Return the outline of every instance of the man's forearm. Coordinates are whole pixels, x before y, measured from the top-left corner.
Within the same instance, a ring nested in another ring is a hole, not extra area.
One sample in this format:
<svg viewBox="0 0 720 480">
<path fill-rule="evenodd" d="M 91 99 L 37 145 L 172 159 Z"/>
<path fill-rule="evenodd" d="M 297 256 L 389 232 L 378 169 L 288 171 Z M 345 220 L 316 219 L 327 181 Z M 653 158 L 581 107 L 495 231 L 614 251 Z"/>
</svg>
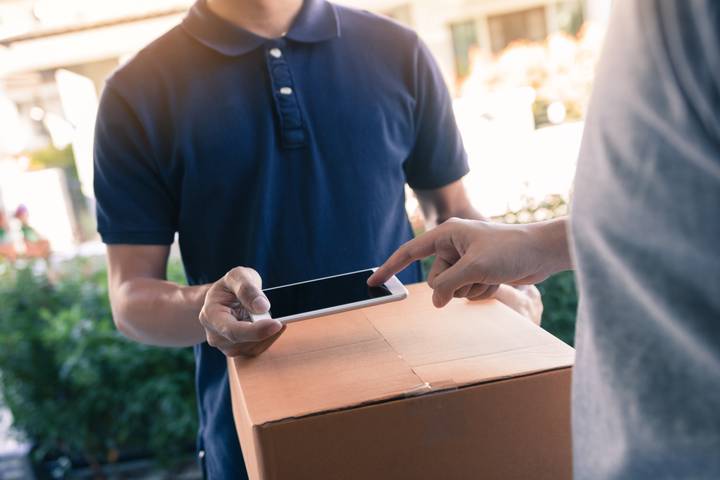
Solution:
<svg viewBox="0 0 720 480">
<path fill-rule="evenodd" d="M 426 228 L 429 229 L 441 224 L 453 217 L 472 220 L 488 220 L 484 216 L 473 207 L 468 197 L 464 186 L 462 180 L 459 180 L 440 188 L 431 190 L 415 190 L 416 195 L 420 204 L 423 214 Z"/>
<path fill-rule="evenodd" d="M 209 285 L 186 287 L 164 280 L 149 278 L 136 278 L 124 282 L 115 289 L 111 295 L 114 319 L 117 327 L 124 335 L 139 342 L 158 346 L 177 347 L 191 346 L 206 341 L 205 332 L 198 319 Z"/>
<path fill-rule="evenodd" d="M 531 224 L 527 224 L 527 230 L 531 236 L 532 244 L 528 246 L 534 249 L 547 266 L 550 274 L 572 269 L 573 266 L 569 248 L 567 225 L 567 216 L 555 219 Z"/>
</svg>

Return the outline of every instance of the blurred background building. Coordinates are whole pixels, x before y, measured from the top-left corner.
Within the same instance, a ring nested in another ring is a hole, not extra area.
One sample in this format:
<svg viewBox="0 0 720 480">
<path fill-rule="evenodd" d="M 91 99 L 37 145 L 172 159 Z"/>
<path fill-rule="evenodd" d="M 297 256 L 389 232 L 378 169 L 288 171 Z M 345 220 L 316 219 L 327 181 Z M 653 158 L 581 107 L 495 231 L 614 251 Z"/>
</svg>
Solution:
<svg viewBox="0 0 720 480">
<path fill-rule="evenodd" d="M 553 193 L 568 194 L 595 60 L 609 8 L 608 0 L 346 0 L 347 4 L 386 15 L 418 31 L 435 56 L 456 100 L 456 114 L 470 154 L 474 173 L 466 180 L 478 207 L 490 215 L 500 215 L 530 198 Z M 181 21 L 192 0 L 128 0 L 121 2 L 101 2 L 89 0 L 0 0 L 0 207 L 11 213 L 20 204 L 27 205 L 34 226 L 51 241 L 54 251 L 73 255 L 81 245 L 94 239 L 91 147 L 97 99 L 107 76 L 142 47 Z M 539 128 L 555 124 L 555 129 Z"/>
</svg>

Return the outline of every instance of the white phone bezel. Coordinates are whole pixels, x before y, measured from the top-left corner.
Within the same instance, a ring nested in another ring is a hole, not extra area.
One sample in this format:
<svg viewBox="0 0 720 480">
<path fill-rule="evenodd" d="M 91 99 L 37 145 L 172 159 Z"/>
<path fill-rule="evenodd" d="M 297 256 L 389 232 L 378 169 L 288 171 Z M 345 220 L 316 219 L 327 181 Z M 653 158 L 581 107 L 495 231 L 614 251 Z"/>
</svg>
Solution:
<svg viewBox="0 0 720 480">
<path fill-rule="evenodd" d="M 390 291 L 390 295 L 326 308 L 302 313 L 279 318 L 278 321 L 285 324 L 318 317 L 370 306 L 401 300 L 407 297 L 408 291 L 396 276 L 392 276 L 384 285 Z M 378 267 L 374 268 L 358 270 L 341 274 L 318 278 L 270 288 L 262 291 L 272 290 L 310 282 L 349 275 L 369 270 L 375 271 Z M 250 314 L 251 321 L 255 322 L 259 320 L 271 318 L 269 313 L 263 314 Z"/>
</svg>

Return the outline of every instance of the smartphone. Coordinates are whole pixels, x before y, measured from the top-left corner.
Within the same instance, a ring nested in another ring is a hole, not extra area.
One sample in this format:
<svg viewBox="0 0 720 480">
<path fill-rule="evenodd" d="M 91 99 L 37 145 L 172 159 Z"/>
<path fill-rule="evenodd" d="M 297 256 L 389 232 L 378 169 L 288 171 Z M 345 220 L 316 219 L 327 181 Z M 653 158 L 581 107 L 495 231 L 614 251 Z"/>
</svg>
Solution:
<svg viewBox="0 0 720 480">
<path fill-rule="evenodd" d="M 367 279 L 377 268 L 373 268 L 344 274 L 327 277 L 281 286 L 266 289 L 262 290 L 269 300 L 271 305 L 270 312 L 260 315 L 251 314 L 252 321 L 263 319 L 272 318 L 284 323 L 288 323 L 378 304 L 401 300 L 407 297 L 407 290 L 398 279 L 394 276 L 382 286 L 372 287 L 367 286 Z"/>
</svg>

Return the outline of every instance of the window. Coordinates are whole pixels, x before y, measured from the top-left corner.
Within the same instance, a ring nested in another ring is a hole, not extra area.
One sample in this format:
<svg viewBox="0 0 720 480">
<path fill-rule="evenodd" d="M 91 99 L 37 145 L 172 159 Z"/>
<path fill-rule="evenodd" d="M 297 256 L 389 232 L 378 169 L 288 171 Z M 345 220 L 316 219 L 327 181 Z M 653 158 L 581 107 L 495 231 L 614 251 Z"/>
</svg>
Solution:
<svg viewBox="0 0 720 480">
<path fill-rule="evenodd" d="M 489 16 L 488 23 L 492 53 L 497 53 L 501 51 L 515 40 L 524 39 L 535 41 L 543 40 L 547 35 L 546 11 L 544 6 L 505 14 Z"/>
<path fill-rule="evenodd" d="M 450 25 L 454 52 L 456 73 L 457 78 L 461 79 L 469 75 L 472 65 L 472 52 L 479 47 L 477 31 L 477 25 L 475 20 L 469 20 Z"/>
</svg>

